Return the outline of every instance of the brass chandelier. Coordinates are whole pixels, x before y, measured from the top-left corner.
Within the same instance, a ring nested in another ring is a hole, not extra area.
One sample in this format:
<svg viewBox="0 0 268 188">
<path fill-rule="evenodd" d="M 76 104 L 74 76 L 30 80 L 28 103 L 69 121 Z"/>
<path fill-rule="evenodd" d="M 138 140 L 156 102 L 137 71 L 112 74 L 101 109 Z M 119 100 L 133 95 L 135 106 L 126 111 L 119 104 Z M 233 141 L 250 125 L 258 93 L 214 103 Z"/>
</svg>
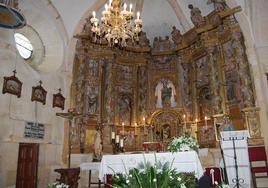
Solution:
<svg viewBox="0 0 268 188">
<path fill-rule="evenodd" d="M 90 20 L 92 24 L 92 32 L 94 33 L 95 37 L 104 38 L 108 41 L 108 46 L 118 46 L 125 47 L 127 44 L 127 40 L 138 41 L 138 35 L 141 31 L 142 24 L 142 20 L 140 18 L 140 12 L 137 12 L 137 16 L 133 23 L 132 3 L 129 6 L 129 10 L 127 10 L 128 7 L 126 3 L 124 3 L 122 11 L 121 8 L 122 3 L 121 0 L 109 0 L 109 4 L 105 4 L 105 9 L 106 10 L 102 11 L 101 26 L 99 23 L 99 19 L 95 17 L 97 12 L 93 11 L 93 16 Z"/>
</svg>

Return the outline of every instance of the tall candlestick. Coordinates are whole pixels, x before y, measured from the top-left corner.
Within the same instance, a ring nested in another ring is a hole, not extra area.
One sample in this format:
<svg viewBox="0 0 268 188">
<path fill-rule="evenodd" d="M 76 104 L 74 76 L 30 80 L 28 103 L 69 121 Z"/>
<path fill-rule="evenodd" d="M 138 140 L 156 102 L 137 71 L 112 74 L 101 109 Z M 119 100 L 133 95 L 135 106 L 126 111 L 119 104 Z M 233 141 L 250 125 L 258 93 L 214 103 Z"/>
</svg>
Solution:
<svg viewBox="0 0 268 188">
<path fill-rule="evenodd" d="M 184 121 L 184 128 L 186 132 L 186 115 L 185 114 L 183 115 Z"/>
<path fill-rule="evenodd" d="M 205 116 L 205 125 L 206 131 L 208 127 L 207 126 L 207 116 Z"/>
<path fill-rule="evenodd" d="M 119 135 L 116 135 L 116 143 L 119 143 Z"/>
<path fill-rule="evenodd" d="M 123 148 L 124 144 L 124 140 L 122 139 L 120 139 L 120 147 Z"/>
<path fill-rule="evenodd" d="M 122 133 L 124 136 L 124 122 L 122 122 L 122 129 L 123 133 Z"/>
</svg>

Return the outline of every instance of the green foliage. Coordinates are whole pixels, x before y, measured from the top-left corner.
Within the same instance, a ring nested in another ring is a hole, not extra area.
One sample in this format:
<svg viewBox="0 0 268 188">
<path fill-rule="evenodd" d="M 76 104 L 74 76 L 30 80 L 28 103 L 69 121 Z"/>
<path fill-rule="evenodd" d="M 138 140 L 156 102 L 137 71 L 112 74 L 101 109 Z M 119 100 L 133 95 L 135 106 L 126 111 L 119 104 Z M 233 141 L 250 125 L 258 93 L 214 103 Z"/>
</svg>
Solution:
<svg viewBox="0 0 268 188">
<path fill-rule="evenodd" d="M 185 150 L 192 150 L 197 151 L 199 147 L 199 145 L 198 145 L 196 140 L 191 136 L 181 135 L 183 136 L 176 137 L 175 136 L 171 142 L 170 142 L 168 146 L 168 150 L 172 152 L 184 151 Z"/>
<path fill-rule="evenodd" d="M 194 188 L 197 186 L 195 177 L 193 173 L 179 173 L 174 169 L 172 169 L 170 164 L 166 163 L 162 164 L 161 162 L 156 162 L 154 166 L 148 163 L 144 162 L 144 164 L 140 164 L 137 168 L 130 169 L 127 173 L 123 174 L 117 174 L 113 175 L 112 180 L 112 187 L 115 188 Z"/>
</svg>

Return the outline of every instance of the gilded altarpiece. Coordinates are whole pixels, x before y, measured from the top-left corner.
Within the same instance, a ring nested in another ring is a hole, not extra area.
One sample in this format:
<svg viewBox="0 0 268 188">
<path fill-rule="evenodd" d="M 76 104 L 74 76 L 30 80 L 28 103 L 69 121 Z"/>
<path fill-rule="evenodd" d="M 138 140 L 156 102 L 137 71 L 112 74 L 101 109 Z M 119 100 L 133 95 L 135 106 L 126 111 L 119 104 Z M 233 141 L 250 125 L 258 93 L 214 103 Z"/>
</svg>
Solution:
<svg viewBox="0 0 268 188">
<path fill-rule="evenodd" d="M 155 37 L 152 47 L 149 47 L 149 40 L 143 31 L 140 37 L 140 42 L 136 44 L 132 43 L 124 49 L 116 49 L 97 44 L 92 39 L 92 34 L 90 30 L 90 25 L 86 25 L 82 33 L 78 35 L 77 52 L 74 61 L 74 68 L 72 88 L 72 105 L 78 113 L 82 113 L 85 117 L 76 121 L 72 131 L 73 152 L 79 152 L 79 148 L 91 148 L 96 126 L 101 126 L 104 151 L 111 152 L 111 131 L 124 135 L 126 151 L 141 150 L 143 141 L 160 141 L 165 147 L 172 137 L 184 133 L 187 128 L 194 137 L 197 133 L 199 144 L 203 147 L 216 147 L 217 130 L 223 130 L 226 125 L 224 121 L 225 116 L 229 115 L 231 119 L 235 129 L 249 129 L 254 138 L 259 138 L 259 128 L 258 111 L 254 103 L 254 87 L 250 72 L 250 66 L 246 58 L 244 40 L 238 24 L 232 15 L 241 10 L 239 6 L 232 9 L 217 10 L 204 17 L 202 23 L 197 23 L 194 17 L 190 18 L 195 22 L 196 27 L 182 34 L 175 27 L 171 33 L 173 42 L 168 38 Z M 85 149 L 87 153 L 91 149 Z M 204 116 L 208 117 L 206 122 Z M 186 117 L 182 118 L 185 113 Z"/>
</svg>

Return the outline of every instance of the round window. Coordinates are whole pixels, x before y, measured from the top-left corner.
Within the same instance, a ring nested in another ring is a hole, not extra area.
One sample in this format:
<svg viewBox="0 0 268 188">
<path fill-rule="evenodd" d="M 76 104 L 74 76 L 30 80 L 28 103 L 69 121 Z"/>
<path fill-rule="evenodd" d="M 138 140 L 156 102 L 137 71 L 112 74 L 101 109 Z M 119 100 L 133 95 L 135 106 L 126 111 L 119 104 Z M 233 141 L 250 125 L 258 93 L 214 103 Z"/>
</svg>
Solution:
<svg viewBox="0 0 268 188">
<path fill-rule="evenodd" d="M 23 35 L 19 33 L 15 33 L 14 36 L 16 44 L 17 49 L 22 58 L 26 60 L 30 58 L 32 55 L 33 51 L 33 47 L 31 43 L 28 38 L 27 38 Z"/>
</svg>

